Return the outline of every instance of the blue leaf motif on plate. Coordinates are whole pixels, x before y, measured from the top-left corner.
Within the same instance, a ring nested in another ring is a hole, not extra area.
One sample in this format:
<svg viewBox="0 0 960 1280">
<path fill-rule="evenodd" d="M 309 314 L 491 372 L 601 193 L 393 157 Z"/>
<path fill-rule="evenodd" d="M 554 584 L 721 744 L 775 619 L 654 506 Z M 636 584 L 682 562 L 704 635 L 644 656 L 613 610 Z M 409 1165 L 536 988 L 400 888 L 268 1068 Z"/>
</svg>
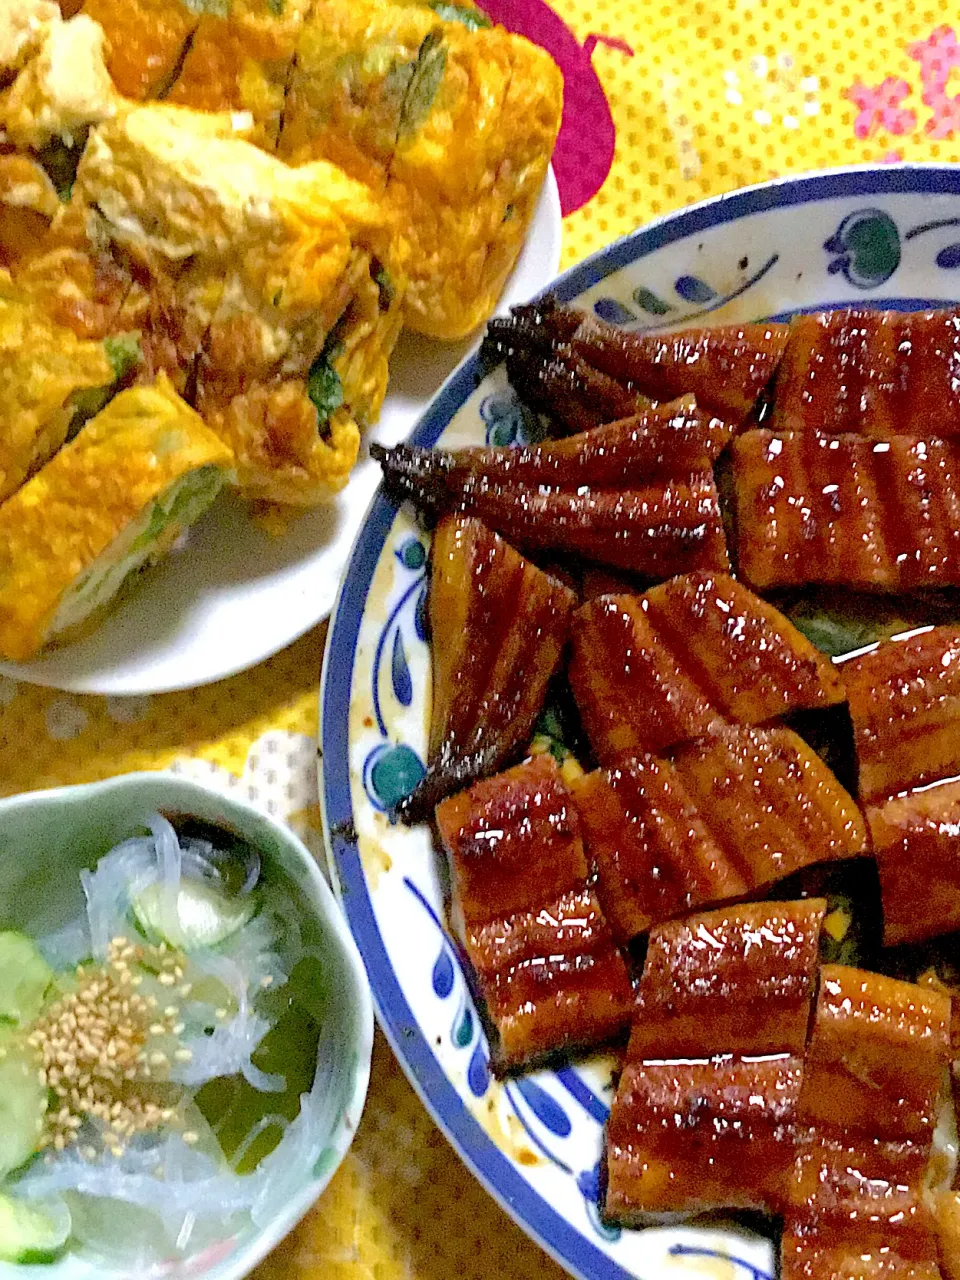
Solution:
<svg viewBox="0 0 960 1280">
<path fill-rule="evenodd" d="M 489 1084 L 489 1067 L 488 1060 L 483 1048 L 482 1039 L 478 1041 L 470 1060 L 467 1076 L 468 1086 L 475 1097 L 482 1098 L 486 1092 Z"/>
<path fill-rule="evenodd" d="M 534 1081 L 525 1077 L 519 1077 L 516 1083 L 517 1089 L 539 1121 L 552 1133 L 559 1137 L 565 1138 L 571 1133 L 572 1127 L 569 1117 L 556 1100 Z"/>
<path fill-rule="evenodd" d="M 426 551 L 422 543 L 416 537 L 409 537 L 404 540 L 394 553 L 396 557 L 406 568 L 415 571 L 423 567 L 426 560 Z"/>
<path fill-rule="evenodd" d="M 937 266 L 943 269 L 950 270 L 960 268 L 960 243 L 955 243 L 945 247 L 938 252 L 936 256 L 936 262 Z"/>
<path fill-rule="evenodd" d="M 487 445 L 497 447 L 535 443 L 544 437 L 544 432 L 536 415 L 521 403 L 512 387 L 507 387 L 484 398 L 480 406 L 480 415 L 486 427 L 485 440 Z"/>
<path fill-rule="evenodd" d="M 691 275 L 682 275 L 675 280 L 674 288 L 678 295 L 687 302 L 702 304 L 708 303 L 718 296 L 715 290 L 699 277 Z"/>
<path fill-rule="evenodd" d="M 633 322 L 638 318 L 631 310 L 614 298 L 604 297 L 597 300 L 594 304 L 594 312 L 600 319 L 615 325 L 625 325 Z"/>
<path fill-rule="evenodd" d="M 619 1227 L 605 1223 L 600 1214 L 600 1162 L 592 1168 L 581 1172 L 576 1178 L 577 1187 L 586 1202 L 587 1214 L 592 1227 L 601 1237 L 611 1241 L 617 1241 L 622 1233 Z"/>
<path fill-rule="evenodd" d="M 447 999 L 453 990 L 454 980 L 454 968 L 452 960 L 446 948 L 443 946 L 434 965 L 431 979 L 434 992 L 441 999 Z"/>
<path fill-rule="evenodd" d="M 428 633 L 427 618 L 427 589 L 425 583 L 418 594 L 414 616 L 415 633 L 421 642 L 426 642 Z"/>
<path fill-rule="evenodd" d="M 363 775 L 364 789 L 372 804 L 380 811 L 389 811 L 402 799 L 410 793 L 424 775 L 425 768 L 416 752 L 405 744 L 380 743 L 369 754 L 364 764 Z"/>
<path fill-rule="evenodd" d="M 649 314 L 656 315 L 665 315 L 672 309 L 671 305 L 662 299 L 650 289 L 640 285 L 634 291 L 632 296 L 637 305 Z"/>
<path fill-rule="evenodd" d="M 452 1034 L 453 1043 L 459 1048 L 465 1048 L 470 1044 L 473 1034 L 473 1019 L 471 1011 L 468 1007 L 464 1007 L 457 1017 Z"/>
<path fill-rule="evenodd" d="M 900 236 L 896 224 L 888 213 L 878 209 L 863 209 L 848 215 L 843 219 L 833 236 L 824 242 L 824 249 L 834 256 L 827 267 L 829 275 L 841 272 L 849 282 L 858 288 L 865 289 L 877 287 L 891 277 L 899 265 L 901 258 Z"/>
<path fill-rule="evenodd" d="M 413 693 L 412 680 L 399 628 L 394 635 L 391 665 L 391 676 L 394 693 L 399 703 L 403 706 L 408 706 L 412 703 Z"/>
</svg>

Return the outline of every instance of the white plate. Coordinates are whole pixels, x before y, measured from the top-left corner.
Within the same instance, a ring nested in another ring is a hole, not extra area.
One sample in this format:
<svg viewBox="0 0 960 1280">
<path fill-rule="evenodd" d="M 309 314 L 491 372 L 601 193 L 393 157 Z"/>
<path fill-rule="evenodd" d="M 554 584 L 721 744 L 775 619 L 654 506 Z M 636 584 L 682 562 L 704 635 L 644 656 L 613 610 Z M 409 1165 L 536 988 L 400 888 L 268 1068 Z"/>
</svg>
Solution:
<svg viewBox="0 0 960 1280">
<path fill-rule="evenodd" d="M 391 361 L 390 385 L 379 423 L 365 438 L 361 457 L 346 488 L 332 505 L 299 518 L 282 538 L 272 538 L 253 525 L 242 502 L 226 494 L 188 534 L 184 545 L 152 571 L 91 636 L 27 664 L 0 663 L 0 673 L 12 678 L 74 692 L 123 695 L 158 693 L 208 684 L 255 665 L 291 643 L 330 613 L 345 563 L 379 479 L 379 470 L 366 454 L 370 440 L 393 445 L 407 436 L 446 377 L 474 342 L 442 344 L 405 333 Z M 561 218 L 558 191 L 550 170 L 525 246 L 504 293 L 501 310 L 532 297 L 556 275 L 560 260 Z"/>
<path fill-rule="evenodd" d="M 599 1058 L 501 1083 L 490 1076 L 488 1046 L 445 914 L 443 870 L 426 826 L 409 829 L 391 824 L 387 812 L 423 771 L 430 713 L 430 659 L 423 618 L 429 540 L 406 508 L 398 511 L 379 493 L 353 550 L 330 628 L 321 697 L 322 803 L 328 852 L 349 923 L 365 961 L 381 1023 L 412 1082 L 463 1159 L 517 1221 L 577 1278 L 596 1280 L 773 1280 L 776 1250 L 769 1237 L 722 1224 L 652 1228 L 641 1232 L 608 1228 L 599 1218 L 597 1203 L 604 1128 L 612 1095 L 612 1058 Z M 899 165 L 854 168 L 765 184 L 673 213 L 611 246 L 558 279 L 556 294 L 631 330 L 664 328 L 677 324 L 734 321 L 840 305 L 917 309 L 960 301 L 960 167 Z M 415 444 L 454 447 L 510 437 L 521 413 L 501 367 L 478 384 L 476 361 L 470 360 L 449 380 L 413 433 Z"/>
</svg>

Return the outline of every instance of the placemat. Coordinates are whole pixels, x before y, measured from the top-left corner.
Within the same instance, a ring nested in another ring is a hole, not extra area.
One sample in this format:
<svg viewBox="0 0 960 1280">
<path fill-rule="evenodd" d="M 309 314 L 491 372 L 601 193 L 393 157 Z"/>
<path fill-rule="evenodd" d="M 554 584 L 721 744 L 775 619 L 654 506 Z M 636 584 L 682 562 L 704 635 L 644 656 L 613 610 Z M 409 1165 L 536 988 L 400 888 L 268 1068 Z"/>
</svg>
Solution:
<svg viewBox="0 0 960 1280">
<path fill-rule="evenodd" d="M 555 163 L 565 213 L 563 263 L 567 267 L 635 226 L 680 205 L 767 178 L 827 166 L 875 161 L 957 161 L 960 151 L 960 42 L 939 8 L 888 1 L 833 3 L 760 0 L 559 0 L 554 10 L 537 0 L 487 0 L 494 17 L 547 47 L 564 69 L 567 106 Z M 0 794 L 96 779 L 134 769 L 170 767 L 244 793 L 291 824 L 319 855 L 320 838 L 316 780 L 317 699 L 324 626 L 258 668 L 205 689 L 150 698 L 82 698 L 0 679 Z M 302 1225 L 258 1271 L 259 1280 L 529 1280 L 552 1280 L 562 1274 L 480 1189 L 435 1128 L 381 1040 L 377 1040 L 368 1106 L 354 1146 L 321 1202 Z"/>
</svg>

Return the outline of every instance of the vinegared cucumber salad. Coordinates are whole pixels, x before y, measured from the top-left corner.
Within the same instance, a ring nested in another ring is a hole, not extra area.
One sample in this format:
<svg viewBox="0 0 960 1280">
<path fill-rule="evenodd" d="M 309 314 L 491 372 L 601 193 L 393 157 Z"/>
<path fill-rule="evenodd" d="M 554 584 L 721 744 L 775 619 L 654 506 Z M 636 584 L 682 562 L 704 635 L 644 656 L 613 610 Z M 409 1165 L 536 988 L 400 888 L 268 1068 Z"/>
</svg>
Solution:
<svg viewBox="0 0 960 1280">
<path fill-rule="evenodd" d="M 328 1130 L 324 1090 L 315 1078 L 324 988 L 321 960 L 302 942 L 298 914 L 289 895 L 262 874 L 260 858 L 249 846 L 218 829 L 188 823 L 177 829 L 157 814 L 145 834 L 123 841 L 80 876 L 86 906 L 82 914 L 54 934 L 40 937 L 0 931 L 0 1260 L 23 1263 L 51 1262 L 72 1248 L 97 1258 L 117 1255 L 142 1266 L 191 1253 L 267 1219 L 286 1169 L 312 1164 Z"/>
</svg>

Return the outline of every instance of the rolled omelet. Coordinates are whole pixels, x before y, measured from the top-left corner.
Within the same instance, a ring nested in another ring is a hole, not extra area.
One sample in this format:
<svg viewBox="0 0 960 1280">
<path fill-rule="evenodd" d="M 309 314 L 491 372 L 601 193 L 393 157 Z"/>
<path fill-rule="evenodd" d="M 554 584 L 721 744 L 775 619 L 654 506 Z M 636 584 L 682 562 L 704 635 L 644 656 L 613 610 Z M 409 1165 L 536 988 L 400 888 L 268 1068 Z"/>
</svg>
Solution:
<svg viewBox="0 0 960 1280">
<path fill-rule="evenodd" d="M 130 369 L 136 341 L 132 336 L 105 342 L 80 340 L 69 330 L 52 322 L 39 307 L 0 280 L 0 503 L 8 497 L 59 449 L 68 435 L 104 404 L 114 386 Z"/>
<path fill-rule="evenodd" d="M 253 123 L 249 139 L 268 151 L 276 148 L 288 85 L 301 29 L 312 0 L 235 0 L 220 13 L 202 12 L 182 66 L 166 101 L 209 112 L 240 111 L 249 112 Z"/>
<path fill-rule="evenodd" d="M 395 227 L 380 198 L 328 162 L 314 162 L 294 168 L 245 141 L 212 133 L 208 115 L 163 103 L 134 108 L 92 132 L 77 174 L 74 197 L 96 213 L 111 241 L 146 262 L 172 292 L 166 310 L 177 330 L 187 305 L 181 282 L 190 280 L 190 299 L 202 298 L 202 323 L 191 328 L 203 338 L 192 378 L 199 412 L 228 442 L 236 456 L 238 485 L 247 496 L 303 506 L 324 502 L 344 484 L 359 451 L 359 422 L 375 419 L 386 389 L 388 359 L 399 332 L 405 279 L 398 269 Z"/>
<path fill-rule="evenodd" d="M 65 22 L 58 17 L 47 24 L 13 83 L 0 96 L 0 125 L 9 140 L 19 148 L 40 151 L 56 140 L 68 144 L 81 143 L 88 126 L 114 116 L 124 103 L 108 73 L 105 61 L 105 37 L 102 28 L 87 16 L 79 15 Z"/>
<path fill-rule="evenodd" d="M 396 144 L 404 101 L 417 72 L 422 44 L 440 24 L 429 6 L 382 3 L 364 0 L 355 5 L 346 0 L 317 0 L 298 40 L 296 59 L 290 82 L 277 154 L 294 164 L 325 158 L 377 190 L 385 188 Z"/>
<path fill-rule="evenodd" d="M 470 332 L 489 317 L 516 262 L 533 215 L 559 129 L 562 110 L 562 74 L 547 53 L 525 39 L 498 28 L 471 28 L 458 21 L 444 23 L 419 79 L 406 99 L 387 189 L 387 203 L 406 233 L 400 240 L 400 265 L 409 277 L 404 316 L 411 328 L 438 338 L 455 339 Z"/>
<path fill-rule="evenodd" d="M 121 392 L 103 411 L 85 425 L 77 437 L 0 508 L 0 655 L 9 660 L 29 660 L 47 645 L 71 638 L 103 612 L 134 573 L 163 556 L 181 532 L 209 506 L 233 468 L 230 450 L 177 395 L 162 375 L 153 386 L 140 386 Z"/>
<path fill-rule="evenodd" d="M 446 339 L 462 337 L 488 318 L 516 261 L 531 220 L 560 125 L 563 77 L 551 58 L 537 46 L 496 26 L 471 4 L 428 3 L 424 0 L 319 0 L 301 33 L 278 148 L 279 154 L 297 163 L 322 156 L 382 191 L 399 229 L 398 265 L 407 279 L 405 322 L 420 332 Z"/>
</svg>

